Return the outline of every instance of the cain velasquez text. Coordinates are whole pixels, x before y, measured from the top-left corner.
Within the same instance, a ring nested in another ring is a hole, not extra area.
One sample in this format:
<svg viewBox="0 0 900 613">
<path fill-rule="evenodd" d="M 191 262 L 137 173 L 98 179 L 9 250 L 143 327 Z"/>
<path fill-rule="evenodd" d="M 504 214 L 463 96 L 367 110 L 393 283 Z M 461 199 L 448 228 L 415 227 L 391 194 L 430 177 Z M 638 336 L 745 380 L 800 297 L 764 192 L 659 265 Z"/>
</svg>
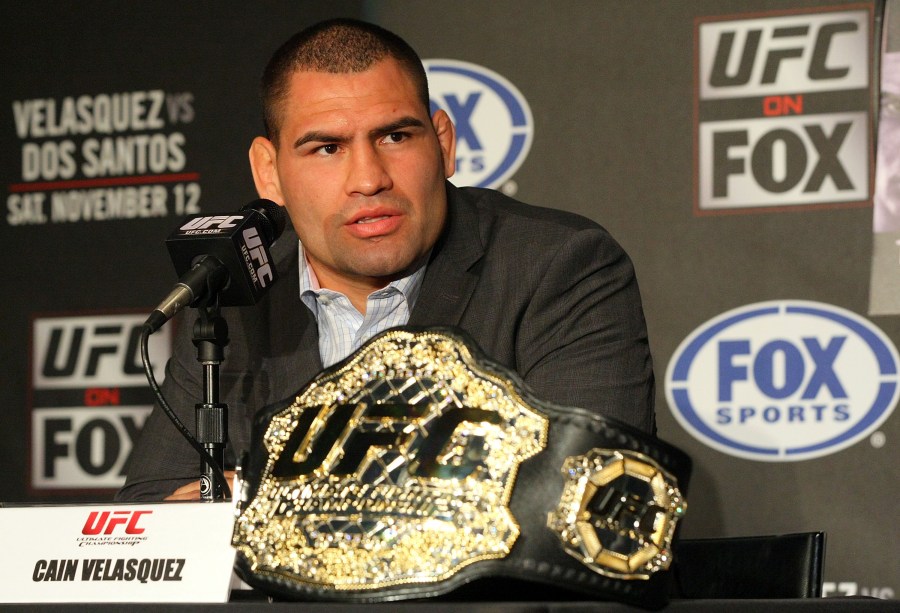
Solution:
<svg viewBox="0 0 900 613">
<path fill-rule="evenodd" d="M 7 224 L 16 225 L 158 217 L 199 213 L 200 187 L 195 173 L 187 173 L 186 137 L 173 126 L 194 121 L 193 95 L 189 93 L 171 94 L 160 89 L 88 96 L 12 101 L 16 134 L 21 142 L 21 183 L 11 186 L 7 199 Z"/>
<path fill-rule="evenodd" d="M 185 562 L 184 558 L 150 558 L 110 559 L 99 558 L 95 559 L 39 559 L 35 564 L 32 578 L 33 582 L 52 581 L 136 581 L 143 583 L 165 581 L 181 581 Z"/>
</svg>

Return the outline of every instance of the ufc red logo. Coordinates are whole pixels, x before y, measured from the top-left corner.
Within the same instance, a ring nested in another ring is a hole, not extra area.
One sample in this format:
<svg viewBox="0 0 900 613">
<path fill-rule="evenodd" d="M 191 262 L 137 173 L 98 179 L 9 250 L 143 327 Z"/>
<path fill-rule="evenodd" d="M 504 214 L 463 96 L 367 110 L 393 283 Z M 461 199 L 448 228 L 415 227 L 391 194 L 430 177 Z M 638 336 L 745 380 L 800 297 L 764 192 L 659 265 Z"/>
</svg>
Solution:
<svg viewBox="0 0 900 613">
<path fill-rule="evenodd" d="M 143 515 L 150 514 L 153 512 L 144 510 L 142 511 L 94 511 L 90 513 L 82 530 L 82 534 L 87 535 L 111 535 L 118 526 L 124 526 L 124 532 L 129 535 L 140 534 L 144 533 L 144 528 L 138 526 L 138 523 Z"/>
</svg>

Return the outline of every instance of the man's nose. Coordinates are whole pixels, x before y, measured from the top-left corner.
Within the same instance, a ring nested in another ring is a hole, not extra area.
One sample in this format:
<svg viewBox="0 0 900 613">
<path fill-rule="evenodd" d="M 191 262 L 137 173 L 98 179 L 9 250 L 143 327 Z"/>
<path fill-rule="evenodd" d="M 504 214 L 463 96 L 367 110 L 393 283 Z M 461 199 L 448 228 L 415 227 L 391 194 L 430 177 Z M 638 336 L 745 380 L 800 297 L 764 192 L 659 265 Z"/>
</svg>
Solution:
<svg viewBox="0 0 900 613">
<path fill-rule="evenodd" d="M 384 162 L 375 145 L 367 145 L 353 150 L 350 156 L 346 187 L 349 193 L 370 196 L 392 187 L 392 181 Z"/>
</svg>

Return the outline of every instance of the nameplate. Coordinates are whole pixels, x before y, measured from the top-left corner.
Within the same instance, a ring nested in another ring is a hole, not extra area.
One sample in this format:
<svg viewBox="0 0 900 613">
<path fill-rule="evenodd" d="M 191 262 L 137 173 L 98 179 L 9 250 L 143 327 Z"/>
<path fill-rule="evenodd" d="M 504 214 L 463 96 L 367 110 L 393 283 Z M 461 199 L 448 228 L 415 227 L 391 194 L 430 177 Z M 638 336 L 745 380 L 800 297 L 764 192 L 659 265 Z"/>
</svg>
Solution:
<svg viewBox="0 0 900 613">
<path fill-rule="evenodd" d="M 230 544 L 235 509 L 228 503 L 199 503 L 125 504 L 71 506 L 37 506 L 0 508 L 0 531 L 3 535 L 3 550 L 0 554 L 0 603 L 90 602 L 228 602 L 235 553 Z"/>
</svg>

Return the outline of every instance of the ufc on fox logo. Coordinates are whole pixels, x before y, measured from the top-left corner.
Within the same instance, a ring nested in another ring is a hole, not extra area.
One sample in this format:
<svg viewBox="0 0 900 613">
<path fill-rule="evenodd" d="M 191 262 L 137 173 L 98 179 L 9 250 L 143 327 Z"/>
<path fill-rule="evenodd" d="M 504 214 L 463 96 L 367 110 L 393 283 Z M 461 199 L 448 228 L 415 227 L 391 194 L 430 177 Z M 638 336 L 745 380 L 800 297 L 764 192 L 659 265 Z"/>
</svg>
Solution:
<svg viewBox="0 0 900 613">
<path fill-rule="evenodd" d="M 697 119 L 697 207 L 700 211 L 786 205 L 863 202 L 869 197 L 870 71 L 872 49 L 870 9 L 745 18 L 710 18 L 697 24 L 697 90 L 695 94 L 695 115 Z"/>
</svg>

